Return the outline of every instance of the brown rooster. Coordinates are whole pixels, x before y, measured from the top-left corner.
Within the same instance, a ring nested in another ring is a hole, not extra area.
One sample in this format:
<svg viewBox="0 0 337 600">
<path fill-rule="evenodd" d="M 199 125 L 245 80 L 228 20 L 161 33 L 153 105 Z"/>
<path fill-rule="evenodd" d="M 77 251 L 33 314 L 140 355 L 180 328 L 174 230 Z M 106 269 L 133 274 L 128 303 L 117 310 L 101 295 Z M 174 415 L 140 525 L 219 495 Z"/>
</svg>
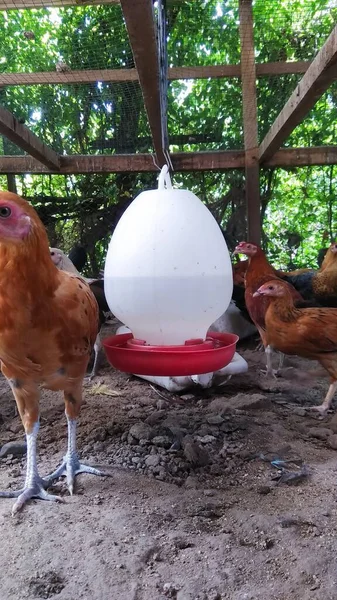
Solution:
<svg viewBox="0 0 337 600">
<path fill-rule="evenodd" d="M 58 477 L 66 474 L 69 491 L 72 495 L 76 475 L 84 472 L 102 476 L 101 471 L 80 463 L 76 450 L 76 425 L 82 401 L 82 385 L 90 355 L 98 331 L 98 308 L 96 300 L 89 287 L 83 279 L 75 275 L 59 271 L 50 259 L 48 240 L 44 227 L 33 207 L 17 195 L 9 192 L 0 192 L 0 346 L 1 368 L 11 387 L 26 434 L 27 442 L 27 462 L 25 483 L 21 490 L 1 492 L 0 497 L 17 497 L 12 512 L 20 510 L 27 500 L 34 498 L 57 501 L 58 497 L 47 493 L 48 486 Z M 63 390 L 68 428 L 68 449 L 61 465 L 49 476 L 42 478 L 38 473 L 36 453 L 36 445 L 39 428 L 39 386 L 52 390 Z"/>
<path fill-rule="evenodd" d="M 272 278 L 277 278 L 277 271 L 270 265 L 263 251 L 258 245 L 246 242 L 241 242 L 235 247 L 234 254 L 245 254 L 248 258 L 248 265 L 245 277 L 245 299 L 246 307 L 251 318 L 258 330 L 266 353 L 267 363 L 267 367 L 266 374 L 275 376 L 275 372 L 272 368 L 272 351 L 266 340 L 265 314 L 270 302 L 268 298 L 257 298 L 253 295 L 261 285 Z M 303 301 L 301 295 L 289 284 L 289 290 L 295 300 L 299 301 Z M 280 362 L 279 369 L 283 365 L 283 354 L 280 358 Z"/>
<path fill-rule="evenodd" d="M 266 330 L 265 335 L 266 343 L 275 349 L 287 354 L 296 355 L 318 361 L 326 370 L 330 376 L 331 382 L 326 396 L 322 404 L 313 408 L 323 415 L 329 410 L 337 385 L 337 308 L 296 308 L 288 284 L 283 281 L 273 279 L 263 284 L 255 293 L 254 298 L 259 301 L 269 300 L 269 304 L 265 317 Z"/>
</svg>

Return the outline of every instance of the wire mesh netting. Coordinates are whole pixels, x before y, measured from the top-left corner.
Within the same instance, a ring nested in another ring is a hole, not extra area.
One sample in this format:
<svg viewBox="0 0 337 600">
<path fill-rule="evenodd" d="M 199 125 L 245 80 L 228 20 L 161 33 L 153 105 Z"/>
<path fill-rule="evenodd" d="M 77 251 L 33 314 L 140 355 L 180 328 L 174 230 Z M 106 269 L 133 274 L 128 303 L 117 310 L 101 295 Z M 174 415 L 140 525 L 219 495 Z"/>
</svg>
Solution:
<svg viewBox="0 0 337 600">
<path fill-rule="evenodd" d="M 108 4 L 89 6 L 68 6 L 72 0 L 0 0 L 0 8 L 11 8 L 0 12 L 0 102 L 58 152 L 95 154 L 153 152 L 151 136 L 127 31 L 120 4 L 115 0 Z M 240 53 L 239 0 L 167 0 L 169 78 L 168 121 L 171 151 L 189 151 L 243 148 L 242 108 L 242 95 L 239 65 Z M 261 141 L 313 58 L 326 40 L 337 20 L 337 0 L 255 0 L 253 4 L 255 49 L 257 65 L 257 96 L 259 135 Z M 325 120 L 330 123 L 335 116 L 335 94 L 332 86 L 322 100 L 322 125 L 317 120 L 312 132 L 316 145 L 334 136 L 332 132 L 326 133 Z M 211 78 L 207 66 L 236 65 L 237 70 Z M 300 125 L 286 144 L 295 144 L 304 139 L 307 146 L 313 143 L 308 132 L 304 135 Z M 303 61 L 295 73 L 281 73 L 285 61 Z M 4 141 L 0 146 L 1 153 L 21 154 L 21 150 Z M 187 68 L 195 66 L 206 69 L 194 79 Z M 261 73 L 259 64 L 277 63 Z M 324 132 L 318 141 L 319 129 Z M 30 8 L 17 10 L 13 6 Z"/>
<path fill-rule="evenodd" d="M 14 10 L 0 13 L 1 41 L 0 64 L 0 85 L 9 81 L 18 84 L 1 87 L 0 102 L 42 139 L 60 153 L 82 153 L 86 154 L 152 152 L 152 142 L 140 88 L 127 33 L 120 5 L 115 4 L 100 6 Z M 8 151 L 6 143 L 1 145 L 4 153 Z M 79 83 L 69 83 L 74 77 Z M 43 83 L 52 80 L 53 85 Z M 39 85 L 27 85 L 31 82 Z"/>
<path fill-rule="evenodd" d="M 253 5 L 255 57 L 257 65 L 257 99 L 259 142 L 262 140 L 309 65 L 328 37 L 337 21 L 337 0 L 285 0 L 279 3 L 272 0 L 254 0 Z M 188 150 L 243 148 L 241 81 L 230 77 L 226 79 L 186 79 L 170 83 L 169 131 L 172 151 L 177 149 L 173 144 L 173 136 L 184 136 L 185 145 L 178 148 Z M 171 5 L 168 10 L 169 34 L 169 63 L 172 68 L 194 65 L 205 68 L 202 77 L 206 77 L 208 66 L 238 64 L 240 60 L 239 0 L 194 2 L 189 0 Z M 335 116 L 334 89 L 332 85 L 320 103 L 325 107 L 327 119 L 320 122 L 316 120 L 312 140 L 309 129 L 304 135 L 303 126 L 299 126 L 293 136 L 287 141 L 287 145 L 299 145 L 299 140 L 305 145 L 317 144 L 318 131 L 322 129 L 320 145 L 326 143 L 322 139 L 330 139 L 332 134 L 325 131 L 326 120 L 333 130 L 332 120 Z M 200 129 L 213 132 L 206 141 L 196 135 Z M 190 146 L 186 145 L 187 133 L 199 141 Z M 254 81 L 254 73 L 245 71 L 247 80 Z M 284 65 L 285 61 L 294 62 L 293 67 Z M 215 74 L 208 70 L 209 76 Z M 260 64 L 265 70 L 259 69 Z M 268 67 L 267 63 L 274 63 Z"/>
</svg>

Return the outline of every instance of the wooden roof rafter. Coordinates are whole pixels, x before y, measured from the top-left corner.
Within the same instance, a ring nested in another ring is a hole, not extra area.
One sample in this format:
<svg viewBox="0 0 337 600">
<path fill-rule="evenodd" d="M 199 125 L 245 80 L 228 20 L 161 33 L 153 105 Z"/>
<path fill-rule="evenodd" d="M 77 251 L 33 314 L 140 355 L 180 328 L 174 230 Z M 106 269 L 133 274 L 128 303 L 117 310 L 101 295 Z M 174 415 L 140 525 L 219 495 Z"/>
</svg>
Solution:
<svg viewBox="0 0 337 600">
<path fill-rule="evenodd" d="M 23 173 L 42 174 L 51 174 L 55 173 L 68 174 L 126 172 L 156 172 L 157 170 L 151 154 L 140 154 L 86 155 L 59 155 L 59 170 L 55 167 L 48 167 L 30 156 L 0 156 L 0 173 L 6 173 L 19 174 Z M 221 171 L 245 168 L 245 150 L 234 150 L 232 151 L 219 151 L 178 153 L 171 153 L 171 157 L 174 168 L 177 172 L 198 170 L 203 171 Z M 309 166 L 332 165 L 337 164 L 337 146 L 290 148 L 284 148 L 277 151 L 272 158 L 266 161 L 262 168 L 276 167 L 285 168 L 293 168 L 295 162 L 297 166 Z"/>
<path fill-rule="evenodd" d="M 0 106 L 0 133 L 6 137 L 37 160 L 48 168 L 58 172 L 59 170 L 59 155 L 51 148 L 45 144 L 32 132 L 26 126 L 22 124 L 15 118 L 13 114 L 3 107 Z"/>
<path fill-rule="evenodd" d="M 259 158 L 261 163 L 271 158 L 289 136 L 295 128 L 304 118 L 319 99 L 337 77 L 337 25 L 336 25 L 327 40 L 318 53 L 292 94 L 279 114 L 260 145 L 259 150 Z"/>
<path fill-rule="evenodd" d="M 114 82 L 139 81 L 137 70 L 136 68 L 124 69 L 93 69 L 73 70 L 65 72 L 52 71 L 48 72 L 20 73 L 0 73 L 0 86 L 60 84 L 82 84 L 95 83 L 99 81 L 104 82 Z M 168 80 L 191 79 L 226 78 L 241 78 L 241 64 L 235 65 L 217 65 L 182 67 L 172 67 L 168 69 Z M 288 74 L 304 74 L 312 61 L 298 61 L 296 62 L 277 62 L 256 64 L 256 73 L 257 77 L 261 77 Z"/>
<path fill-rule="evenodd" d="M 153 1 L 149 0 L 120 0 L 133 54 L 135 65 L 137 69 L 139 80 L 143 95 L 144 103 L 152 136 L 158 166 L 161 167 L 166 163 L 166 158 L 163 152 L 162 144 L 161 123 L 161 114 L 159 80 L 159 67 L 158 50 Z"/>
<path fill-rule="evenodd" d="M 77 6 L 87 6 L 91 5 L 112 4 L 120 4 L 120 0 L 0 0 L 0 11 L 30 9 L 34 8 L 34 9 L 50 7 Z"/>
</svg>

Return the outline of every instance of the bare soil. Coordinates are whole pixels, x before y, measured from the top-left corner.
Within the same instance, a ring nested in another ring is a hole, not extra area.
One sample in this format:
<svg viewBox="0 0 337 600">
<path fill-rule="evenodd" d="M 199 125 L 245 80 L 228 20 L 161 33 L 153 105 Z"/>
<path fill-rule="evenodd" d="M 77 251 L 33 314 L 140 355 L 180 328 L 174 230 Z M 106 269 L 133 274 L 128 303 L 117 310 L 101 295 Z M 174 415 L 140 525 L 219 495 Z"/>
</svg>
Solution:
<svg viewBox="0 0 337 600">
<path fill-rule="evenodd" d="M 76 496 L 70 497 L 62 480 L 53 488 L 65 501 L 61 504 L 32 500 L 16 518 L 11 516 L 12 499 L 0 499 L 1 544 L 0 548 L 1 600 L 53 598 L 59 600 L 164 600 L 171 597 L 180 600 L 337 600 L 337 506 L 336 502 L 337 454 L 337 420 L 333 412 L 322 420 L 303 407 L 320 403 L 327 389 L 327 380 L 316 364 L 297 358 L 287 358 L 283 376 L 274 381 L 267 380 L 260 370 L 264 365 L 264 354 L 247 345 L 238 349 L 251 366 L 247 374 L 233 377 L 228 384 L 215 390 L 194 390 L 175 396 L 104 365 L 98 380 L 87 387 L 78 432 L 78 443 L 81 457 L 91 464 L 106 465 L 113 477 L 79 476 Z M 66 447 L 66 428 L 62 395 L 44 392 L 41 403 L 41 427 L 39 439 L 39 462 L 41 475 L 47 473 L 60 462 Z M 0 379 L 0 444 L 25 440 L 9 387 Z M 0 459 L 0 488 L 20 487 L 24 477 L 25 460 L 14 446 L 13 451 Z"/>
</svg>

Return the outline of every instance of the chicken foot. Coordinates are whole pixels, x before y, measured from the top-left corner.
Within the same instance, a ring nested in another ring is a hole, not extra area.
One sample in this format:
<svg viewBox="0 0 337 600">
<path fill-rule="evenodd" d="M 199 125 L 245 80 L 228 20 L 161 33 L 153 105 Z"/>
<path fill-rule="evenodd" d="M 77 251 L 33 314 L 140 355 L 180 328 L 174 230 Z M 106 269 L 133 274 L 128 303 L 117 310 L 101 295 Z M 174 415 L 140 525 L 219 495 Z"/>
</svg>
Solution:
<svg viewBox="0 0 337 600">
<path fill-rule="evenodd" d="M 272 360 L 273 350 L 268 344 L 265 348 L 266 360 L 266 366 L 267 366 L 266 370 L 262 370 L 261 368 L 261 373 L 262 373 L 267 376 L 270 376 L 276 379 L 276 375 L 278 371 L 272 368 Z"/>
<path fill-rule="evenodd" d="M 265 352 L 266 356 L 267 368 L 266 370 L 261 370 L 261 371 L 264 375 L 273 377 L 275 380 L 277 377 L 277 375 L 283 366 L 284 360 L 284 354 L 280 352 L 279 355 L 279 364 L 278 369 L 273 369 L 272 366 L 272 361 L 273 349 L 269 345 L 265 347 Z"/>
<path fill-rule="evenodd" d="M 326 416 L 327 413 L 331 406 L 334 395 L 337 388 L 337 381 L 333 381 L 330 385 L 327 393 L 322 404 L 317 406 L 304 407 L 308 410 L 312 410 L 320 413 L 321 416 Z"/>
<path fill-rule="evenodd" d="M 22 489 L 10 491 L 0 491 L 0 497 L 7 498 L 17 498 L 17 499 L 13 506 L 12 511 L 13 515 L 22 509 L 22 508 L 27 501 L 34 498 L 43 500 L 47 500 L 55 502 L 63 502 L 62 498 L 47 493 L 46 488 L 48 487 L 48 483 L 39 475 L 37 467 L 36 448 L 37 439 L 39 428 L 39 420 L 33 426 L 32 431 L 26 434 L 27 446 L 27 457 L 26 476 L 24 486 Z"/>
<path fill-rule="evenodd" d="M 67 481 L 67 485 L 70 495 L 73 495 L 74 491 L 75 477 L 82 473 L 86 473 L 101 476 L 108 476 L 112 474 L 98 470 L 95 468 L 80 462 L 78 456 L 76 449 L 76 440 L 77 418 L 70 418 L 66 414 L 68 425 L 68 447 L 66 455 L 65 455 L 61 464 L 58 468 L 44 479 L 48 486 L 52 484 L 53 481 L 66 474 Z"/>
</svg>

